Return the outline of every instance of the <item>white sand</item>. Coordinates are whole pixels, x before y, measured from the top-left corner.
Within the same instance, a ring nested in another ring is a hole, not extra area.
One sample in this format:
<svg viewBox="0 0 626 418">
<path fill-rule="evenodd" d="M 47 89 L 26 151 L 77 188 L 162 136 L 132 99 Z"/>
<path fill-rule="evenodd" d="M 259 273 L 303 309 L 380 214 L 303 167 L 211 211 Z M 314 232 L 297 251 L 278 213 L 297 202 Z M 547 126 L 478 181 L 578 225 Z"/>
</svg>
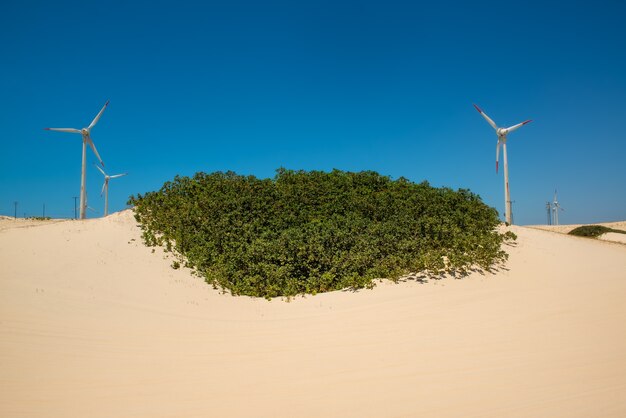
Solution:
<svg viewBox="0 0 626 418">
<path fill-rule="evenodd" d="M 612 242 L 616 242 L 626 244 L 626 234 L 610 232 L 601 235 L 598 237 L 599 239 Z"/>
<path fill-rule="evenodd" d="M 530 417 L 625 417 L 626 409 L 626 246 L 525 228 L 511 227 L 520 237 L 506 268 L 494 275 L 475 274 L 467 279 L 378 285 L 373 291 L 331 293 L 296 299 L 289 303 L 221 295 L 185 270 L 170 269 L 171 261 L 143 246 L 129 211 L 100 220 L 21 223 L 11 220 L 0 220 L 0 417 L 130 417 L 319 416 Z"/>
</svg>

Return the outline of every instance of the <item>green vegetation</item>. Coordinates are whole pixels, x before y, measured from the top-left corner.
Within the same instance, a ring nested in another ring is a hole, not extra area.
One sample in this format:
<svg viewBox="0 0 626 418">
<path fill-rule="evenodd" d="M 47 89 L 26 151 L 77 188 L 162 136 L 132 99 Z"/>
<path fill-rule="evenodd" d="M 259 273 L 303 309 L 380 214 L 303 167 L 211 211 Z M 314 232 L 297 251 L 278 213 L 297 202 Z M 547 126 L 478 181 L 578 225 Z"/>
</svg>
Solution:
<svg viewBox="0 0 626 418">
<path fill-rule="evenodd" d="M 586 237 L 591 237 L 596 238 L 605 233 L 610 232 L 626 234 L 626 231 L 610 228 L 604 226 L 598 225 L 587 225 L 581 226 L 576 228 L 569 232 L 569 234 L 577 236 Z"/>
<path fill-rule="evenodd" d="M 34 217 L 29 217 L 25 219 L 31 220 L 35 220 L 42 221 L 51 220 L 51 217 L 33 216 Z"/>
<path fill-rule="evenodd" d="M 516 239 L 513 233 L 497 233 L 499 222 L 496 210 L 485 205 L 478 196 L 467 190 L 431 187 L 427 182 L 416 184 L 402 178 L 394 180 L 373 172 L 308 172 L 279 169 L 274 179 L 259 179 L 230 172 L 198 173 L 192 178 L 178 176 L 158 191 L 130 197 L 128 204 L 134 205 L 135 215 L 143 230 L 143 239 L 148 246 L 161 245 L 178 256 L 185 266 L 196 269 L 210 283 L 236 294 L 265 297 L 288 296 L 350 288 L 372 287 L 375 278 L 396 279 L 410 272 L 445 273 L 465 273 L 474 268 L 488 269 L 508 258 L 500 244 Z"/>
</svg>

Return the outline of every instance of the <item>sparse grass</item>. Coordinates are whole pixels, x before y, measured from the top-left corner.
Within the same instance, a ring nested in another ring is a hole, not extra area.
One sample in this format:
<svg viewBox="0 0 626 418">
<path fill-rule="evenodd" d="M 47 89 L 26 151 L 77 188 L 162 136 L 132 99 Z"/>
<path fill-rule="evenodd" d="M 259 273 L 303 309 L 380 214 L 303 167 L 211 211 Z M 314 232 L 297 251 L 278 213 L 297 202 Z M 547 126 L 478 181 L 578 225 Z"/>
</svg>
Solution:
<svg viewBox="0 0 626 418">
<path fill-rule="evenodd" d="M 207 282 L 236 294 L 265 297 L 288 296 L 319 293 L 338 289 L 372 287 L 376 278 L 397 279 L 408 272 L 464 273 L 476 267 L 488 270 L 495 264 L 506 260 L 508 256 L 501 248 L 501 244 L 515 239 L 514 233 L 497 233 L 499 222 L 497 211 L 485 205 L 478 196 L 465 189 L 433 188 L 426 182 L 415 184 L 403 178 L 394 180 L 374 172 L 308 172 L 279 169 L 274 179 L 259 179 L 230 172 L 198 173 L 192 178 L 178 176 L 171 182 L 166 182 L 159 191 L 131 197 L 129 201 L 142 228 L 144 242 L 150 246 L 160 245 L 180 256 L 182 262 L 204 276 Z"/>
</svg>

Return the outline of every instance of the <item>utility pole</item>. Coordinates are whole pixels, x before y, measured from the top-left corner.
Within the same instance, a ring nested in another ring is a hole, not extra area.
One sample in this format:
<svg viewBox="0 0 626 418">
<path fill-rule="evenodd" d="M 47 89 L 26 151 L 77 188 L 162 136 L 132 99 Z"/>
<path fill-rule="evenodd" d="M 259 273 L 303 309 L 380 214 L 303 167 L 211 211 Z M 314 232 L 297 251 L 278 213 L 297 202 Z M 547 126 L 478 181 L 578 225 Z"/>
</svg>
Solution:
<svg viewBox="0 0 626 418">
<path fill-rule="evenodd" d="M 16 201 L 14 201 L 14 208 L 15 206 L 14 216 L 15 220 L 17 217 L 17 210 L 18 202 Z"/>
<path fill-rule="evenodd" d="M 76 196 L 73 197 L 74 201 L 74 210 L 75 214 L 74 219 L 77 219 L 77 201 L 78 197 Z"/>
</svg>

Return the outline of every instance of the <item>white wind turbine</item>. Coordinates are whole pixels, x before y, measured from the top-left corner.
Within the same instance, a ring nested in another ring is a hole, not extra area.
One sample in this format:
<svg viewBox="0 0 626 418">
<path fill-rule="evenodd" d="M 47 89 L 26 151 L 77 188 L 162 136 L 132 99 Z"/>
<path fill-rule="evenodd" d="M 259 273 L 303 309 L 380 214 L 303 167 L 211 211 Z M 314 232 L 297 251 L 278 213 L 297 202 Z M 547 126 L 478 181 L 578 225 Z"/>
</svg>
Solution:
<svg viewBox="0 0 626 418">
<path fill-rule="evenodd" d="M 558 213 L 560 209 L 562 211 L 564 210 L 560 205 L 558 202 L 557 197 L 557 190 L 555 190 L 554 198 L 553 203 L 553 213 L 554 223 L 555 225 L 559 225 Z"/>
<path fill-rule="evenodd" d="M 98 211 L 92 207 L 88 205 L 88 194 L 86 197 L 86 210 L 88 210 L 94 213 L 97 213 Z"/>
<path fill-rule="evenodd" d="M 104 168 L 104 164 L 97 151 L 93 141 L 90 136 L 90 131 L 96 124 L 109 103 L 109 101 L 107 101 L 99 113 L 98 113 L 89 126 L 81 129 L 69 128 L 43 128 L 47 130 L 65 132 L 81 134 L 83 142 L 82 153 L 81 189 L 80 192 L 80 219 L 85 219 L 86 215 L 87 202 L 86 197 L 86 145 L 89 144 L 98 159 Z"/>
<path fill-rule="evenodd" d="M 127 175 L 128 173 L 119 174 L 110 176 L 105 173 L 106 172 L 96 165 L 95 166 L 104 176 L 104 181 L 101 193 L 101 197 L 104 192 L 105 197 L 105 201 L 104 214 L 105 218 L 108 214 L 108 190 L 109 180 L 114 178 L 118 178 Z"/>
<path fill-rule="evenodd" d="M 505 202 L 505 219 L 508 224 L 512 224 L 511 213 L 511 202 L 508 177 L 508 164 L 506 146 L 507 135 L 511 132 L 532 121 L 528 120 L 512 126 L 508 128 L 502 128 L 497 126 L 494 121 L 487 116 L 478 106 L 474 104 L 476 109 L 494 129 L 498 137 L 498 141 L 496 147 L 496 174 L 498 171 L 498 164 L 500 148 L 502 146 L 503 151 L 504 169 L 504 180 Z"/>
</svg>

